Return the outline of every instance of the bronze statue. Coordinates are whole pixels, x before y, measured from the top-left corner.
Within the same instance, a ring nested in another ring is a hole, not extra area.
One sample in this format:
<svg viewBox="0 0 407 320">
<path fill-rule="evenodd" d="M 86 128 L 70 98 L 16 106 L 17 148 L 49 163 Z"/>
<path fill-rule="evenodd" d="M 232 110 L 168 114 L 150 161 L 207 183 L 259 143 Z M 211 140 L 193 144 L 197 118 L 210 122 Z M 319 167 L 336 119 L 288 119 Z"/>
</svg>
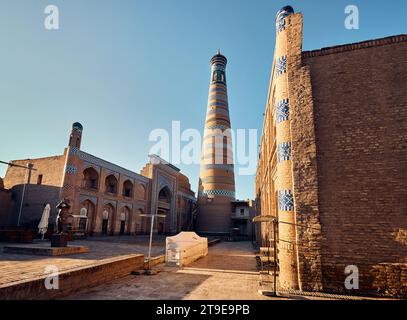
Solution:
<svg viewBox="0 0 407 320">
<path fill-rule="evenodd" d="M 56 234 L 66 233 L 67 231 L 67 221 L 68 211 L 70 207 L 68 199 L 64 198 L 57 206 L 58 212 L 55 223 L 56 230 Z"/>
</svg>

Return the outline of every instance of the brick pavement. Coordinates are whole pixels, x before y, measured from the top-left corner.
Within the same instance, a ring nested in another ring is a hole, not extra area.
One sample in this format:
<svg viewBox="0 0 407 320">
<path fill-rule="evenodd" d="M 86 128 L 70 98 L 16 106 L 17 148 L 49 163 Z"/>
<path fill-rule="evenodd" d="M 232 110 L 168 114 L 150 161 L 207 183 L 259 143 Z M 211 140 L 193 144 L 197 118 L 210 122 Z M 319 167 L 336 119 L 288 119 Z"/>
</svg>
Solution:
<svg viewBox="0 0 407 320">
<path fill-rule="evenodd" d="M 104 299 L 155 300 L 159 299 L 180 300 L 194 300 L 198 299 L 211 300 L 255 300 L 259 299 L 266 300 L 271 299 L 257 294 L 259 276 L 256 270 L 256 262 L 251 242 L 223 242 L 219 244 L 209 248 L 209 255 L 182 269 L 162 265 L 157 267 L 161 272 L 155 276 L 130 276 L 104 285 L 80 292 L 67 298 L 70 299 L 88 300 L 93 299 Z"/>
<path fill-rule="evenodd" d="M 35 279 L 44 275 L 45 268 L 50 265 L 57 266 L 60 271 L 65 271 L 81 267 L 90 266 L 100 263 L 110 258 L 124 256 L 131 254 L 143 254 L 147 255 L 148 249 L 147 237 L 141 236 L 138 237 L 125 236 L 121 237 L 97 237 L 86 240 L 76 241 L 71 242 L 72 245 L 80 245 L 87 246 L 91 249 L 89 253 L 80 254 L 68 256 L 52 257 L 15 254 L 7 254 L 3 253 L 3 247 L 9 244 L 0 243 L 0 287 L 7 286 L 24 280 Z M 152 255 L 156 256 L 165 253 L 164 237 L 156 237 L 152 250 Z M 49 246 L 49 242 L 41 245 Z"/>
</svg>

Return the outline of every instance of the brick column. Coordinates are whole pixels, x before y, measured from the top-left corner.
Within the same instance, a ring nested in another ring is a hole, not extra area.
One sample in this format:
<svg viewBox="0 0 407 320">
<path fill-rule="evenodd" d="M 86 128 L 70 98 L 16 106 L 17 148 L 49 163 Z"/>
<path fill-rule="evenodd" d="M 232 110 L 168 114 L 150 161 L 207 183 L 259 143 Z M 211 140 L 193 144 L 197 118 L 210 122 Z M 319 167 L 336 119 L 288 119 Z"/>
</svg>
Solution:
<svg viewBox="0 0 407 320">
<path fill-rule="evenodd" d="M 298 273 L 297 254 L 295 218 L 293 189 L 293 178 L 291 144 L 292 144 L 290 122 L 290 98 L 288 88 L 287 65 L 288 48 L 287 29 L 289 26 L 286 21 L 288 16 L 294 13 L 292 8 L 288 6 L 279 11 L 276 18 L 277 30 L 274 69 L 274 109 L 276 113 L 275 119 L 276 125 L 277 163 L 276 187 L 278 199 L 279 241 L 279 252 L 278 257 L 280 266 L 279 281 L 281 289 L 299 289 Z"/>
<path fill-rule="evenodd" d="M 75 194 L 79 183 L 80 185 L 80 174 L 79 169 L 81 168 L 80 163 L 80 156 L 79 158 L 82 135 L 83 126 L 79 123 L 74 123 L 70 135 L 68 149 L 67 148 L 65 167 L 63 181 L 60 197 L 61 199 L 66 198 L 70 201 L 71 208 L 71 212 L 79 211 L 79 196 Z"/>
</svg>

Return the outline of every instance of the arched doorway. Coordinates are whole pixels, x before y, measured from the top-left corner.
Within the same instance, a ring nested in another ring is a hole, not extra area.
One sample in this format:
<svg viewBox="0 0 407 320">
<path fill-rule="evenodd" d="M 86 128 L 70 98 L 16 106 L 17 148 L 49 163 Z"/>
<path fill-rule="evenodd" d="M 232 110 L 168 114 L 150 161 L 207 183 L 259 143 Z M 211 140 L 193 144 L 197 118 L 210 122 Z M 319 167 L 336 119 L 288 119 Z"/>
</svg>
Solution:
<svg viewBox="0 0 407 320">
<path fill-rule="evenodd" d="M 102 234 L 105 235 L 109 234 L 113 235 L 114 234 L 115 226 L 114 219 L 115 221 L 115 209 L 113 205 L 109 203 L 104 206 L 103 215 L 102 220 L 103 218 L 102 225 Z"/>
<path fill-rule="evenodd" d="M 159 234 L 169 233 L 170 229 L 170 221 L 171 201 L 172 197 L 170 189 L 166 186 L 161 189 L 158 196 L 157 213 L 160 215 L 164 215 L 167 217 L 158 217 L 157 220 L 157 230 Z"/>
<path fill-rule="evenodd" d="M 141 234 L 143 230 L 143 227 L 144 217 L 142 216 L 144 213 L 142 209 L 138 209 L 137 215 L 135 217 L 135 234 Z"/>
<path fill-rule="evenodd" d="M 94 230 L 96 205 L 90 200 L 88 199 L 81 203 L 81 213 L 84 213 L 86 209 L 87 223 L 86 230 L 87 234 L 92 235 L 93 235 Z"/>
<path fill-rule="evenodd" d="M 128 234 L 130 233 L 131 223 L 131 216 L 130 218 L 131 211 L 129 207 L 128 206 L 124 206 L 120 214 L 120 235 Z"/>
</svg>

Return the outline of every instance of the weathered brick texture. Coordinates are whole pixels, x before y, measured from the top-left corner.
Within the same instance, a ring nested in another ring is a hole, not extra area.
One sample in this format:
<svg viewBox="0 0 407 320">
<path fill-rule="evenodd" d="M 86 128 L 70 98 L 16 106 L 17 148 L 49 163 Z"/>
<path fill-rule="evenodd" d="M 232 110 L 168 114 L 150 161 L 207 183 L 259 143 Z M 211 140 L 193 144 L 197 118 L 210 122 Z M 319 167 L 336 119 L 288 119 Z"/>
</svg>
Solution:
<svg viewBox="0 0 407 320">
<path fill-rule="evenodd" d="M 299 285 L 302 290 L 321 290 L 331 292 L 345 292 L 355 294 L 381 294 L 406 297 L 407 239 L 407 34 L 307 52 L 302 52 L 302 14 L 290 14 L 285 20 L 286 43 L 278 42 L 276 50 L 283 44 L 287 49 L 287 67 L 293 186 Z M 275 120 L 275 80 L 272 76 L 263 130 L 256 180 L 257 205 L 263 215 L 276 215 L 278 203 L 275 193 L 276 170 L 275 153 L 276 133 L 273 127 Z M 345 286 L 345 268 L 350 265 L 358 266 L 359 272 L 359 290 L 346 291 Z M 284 229 L 280 227 L 280 239 L 284 237 Z M 265 238 L 264 227 L 260 233 Z"/>
<path fill-rule="evenodd" d="M 386 262 L 391 263 L 400 262 L 407 257 L 407 247 L 400 234 L 404 235 L 407 228 L 407 49 L 407 37 L 393 37 L 340 48 L 304 54 L 304 63 L 310 68 L 313 94 L 317 151 L 320 217 L 322 225 L 323 240 L 322 245 L 322 260 L 325 288 L 336 290 L 343 289 L 344 265 L 357 265 L 361 270 L 361 290 L 373 290 L 378 283 L 370 271 L 374 265 Z"/>
</svg>

